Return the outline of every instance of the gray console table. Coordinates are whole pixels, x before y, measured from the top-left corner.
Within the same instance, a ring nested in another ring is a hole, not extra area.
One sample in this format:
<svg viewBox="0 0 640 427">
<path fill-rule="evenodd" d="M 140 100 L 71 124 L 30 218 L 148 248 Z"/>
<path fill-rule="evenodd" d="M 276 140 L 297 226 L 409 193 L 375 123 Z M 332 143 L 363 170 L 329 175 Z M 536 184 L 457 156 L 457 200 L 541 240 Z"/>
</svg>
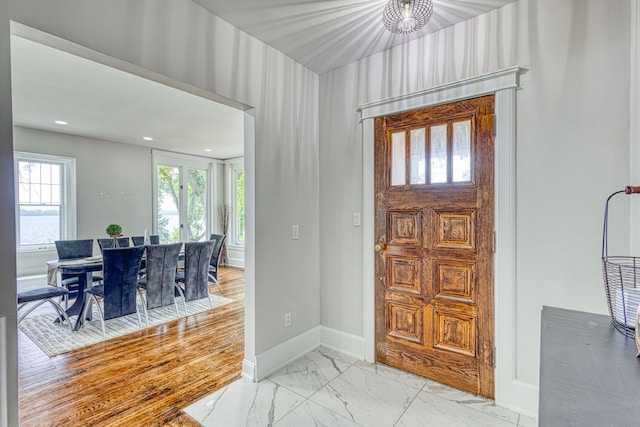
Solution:
<svg viewBox="0 0 640 427">
<path fill-rule="evenodd" d="M 614 427 L 640 426 L 640 360 L 635 357 L 637 351 L 634 339 L 627 338 L 612 327 L 608 316 L 544 306 L 542 311 L 539 401 L 539 427 L 574 426 Z"/>
</svg>

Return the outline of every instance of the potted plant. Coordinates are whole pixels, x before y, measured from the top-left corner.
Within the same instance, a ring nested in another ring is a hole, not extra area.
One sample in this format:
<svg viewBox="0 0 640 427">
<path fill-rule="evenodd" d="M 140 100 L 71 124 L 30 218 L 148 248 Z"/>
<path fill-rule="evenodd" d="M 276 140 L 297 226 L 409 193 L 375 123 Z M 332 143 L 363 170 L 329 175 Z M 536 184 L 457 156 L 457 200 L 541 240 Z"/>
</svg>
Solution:
<svg viewBox="0 0 640 427">
<path fill-rule="evenodd" d="M 111 237 L 115 239 L 116 238 L 122 236 L 122 228 L 120 225 L 116 224 L 110 224 L 106 229 L 106 233 Z"/>
</svg>

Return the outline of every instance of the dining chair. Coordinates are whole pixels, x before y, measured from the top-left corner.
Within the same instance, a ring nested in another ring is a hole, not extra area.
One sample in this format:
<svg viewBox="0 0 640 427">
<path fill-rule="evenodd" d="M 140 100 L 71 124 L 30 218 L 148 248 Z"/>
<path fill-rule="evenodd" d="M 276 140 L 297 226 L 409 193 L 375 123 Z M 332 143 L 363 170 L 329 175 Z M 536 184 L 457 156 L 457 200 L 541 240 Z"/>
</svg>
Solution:
<svg viewBox="0 0 640 427">
<path fill-rule="evenodd" d="M 67 297 L 69 290 L 63 287 L 58 287 L 46 286 L 48 287 L 34 289 L 17 293 L 18 312 L 29 304 L 34 303 L 27 311 L 23 312 L 17 320 L 18 324 L 30 313 L 38 307 L 46 302 L 49 302 L 56 312 L 58 316 L 58 319 L 66 321 L 69 326 L 71 331 L 73 332 L 73 327 L 66 311 L 53 299 L 57 297 Z"/>
<path fill-rule="evenodd" d="M 93 254 L 93 239 L 76 239 L 74 240 L 58 240 L 54 242 L 55 244 L 59 260 L 77 259 L 91 257 Z M 68 308 L 68 300 L 77 297 L 77 290 L 79 282 L 79 279 L 77 275 L 69 274 L 61 274 L 61 285 L 69 290 L 69 293 L 62 296 L 65 302 L 65 308 Z M 98 275 L 93 275 L 92 278 L 94 283 L 101 282 L 103 278 Z"/>
<path fill-rule="evenodd" d="M 219 263 L 221 254 L 226 237 L 224 234 L 211 234 L 210 239 L 216 241 L 213 251 L 208 270 L 208 276 L 211 281 L 216 284 L 222 295 L 223 293 L 222 289 L 217 277 Z"/>
<path fill-rule="evenodd" d="M 175 296 L 175 278 L 179 255 L 182 243 L 158 245 L 146 245 L 146 267 L 144 275 L 138 278 L 138 290 L 145 306 L 145 316 L 148 316 L 146 311 L 150 309 L 166 306 L 171 304 L 175 304 L 176 314 L 179 317 L 178 305 Z M 183 300 L 185 312 L 186 314 L 186 301 Z"/>
<path fill-rule="evenodd" d="M 103 273 L 104 277 L 103 284 L 91 287 L 85 290 L 87 297 L 82 315 L 84 320 L 90 311 L 93 303 L 97 304 L 102 330 L 103 338 L 106 338 L 105 321 L 111 319 L 135 313 L 137 314 L 139 326 L 142 327 L 141 317 L 137 305 L 137 280 L 141 262 L 145 249 L 144 246 L 113 248 L 103 248 Z"/>
<path fill-rule="evenodd" d="M 212 253 L 216 242 L 210 240 L 201 242 L 187 242 L 183 245 L 185 249 L 184 270 L 176 272 L 176 291 L 186 302 L 203 298 L 208 298 L 212 309 L 214 307 L 210 297 L 208 283 L 208 269 Z"/>
<path fill-rule="evenodd" d="M 131 236 L 131 238 L 133 246 L 140 246 L 145 245 L 145 236 Z"/>
<path fill-rule="evenodd" d="M 145 241 L 145 237 L 143 236 L 132 236 L 131 239 L 134 246 L 138 246 L 147 244 Z M 159 239 L 159 235 L 150 235 L 148 236 L 149 242 L 149 244 L 154 245 L 160 244 Z"/>
<path fill-rule="evenodd" d="M 101 251 L 106 248 L 112 248 L 116 247 L 116 240 L 117 242 L 117 247 L 121 248 L 125 247 L 129 247 L 130 245 L 129 237 L 119 237 L 115 239 L 113 238 L 98 238 L 97 241 L 99 245 Z"/>
</svg>

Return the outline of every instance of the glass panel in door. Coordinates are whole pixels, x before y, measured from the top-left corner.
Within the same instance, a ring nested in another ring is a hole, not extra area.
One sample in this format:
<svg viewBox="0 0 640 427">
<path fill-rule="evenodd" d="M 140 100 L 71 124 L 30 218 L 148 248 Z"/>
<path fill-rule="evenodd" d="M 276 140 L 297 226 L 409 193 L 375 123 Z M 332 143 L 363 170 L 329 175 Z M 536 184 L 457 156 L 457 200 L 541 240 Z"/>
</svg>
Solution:
<svg viewBox="0 0 640 427">
<path fill-rule="evenodd" d="M 391 155 L 391 185 L 393 186 L 406 185 L 406 165 L 405 138 L 405 132 L 396 132 L 392 134 Z"/>
<path fill-rule="evenodd" d="M 424 127 L 419 129 L 415 129 L 411 131 L 411 184 L 426 184 L 425 165 L 426 158 L 425 147 L 425 131 Z"/>
<path fill-rule="evenodd" d="M 431 170 L 430 181 L 432 184 L 437 183 L 447 183 L 447 125 L 439 125 L 431 127 L 431 135 L 430 142 L 431 150 L 430 154 L 431 162 L 430 161 Z"/>
<path fill-rule="evenodd" d="M 180 168 L 174 166 L 158 165 L 158 175 L 157 179 L 158 185 L 157 216 L 158 232 L 161 244 L 181 242 L 181 237 L 180 198 Z"/>
<path fill-rule="evenodd" d="M 453 182 L 467 182 L 471 180 L 471 133 L 470 135 L 471 124 L 470 120 L 453 123 L 453 160 L 452 164 L 453 174 Z"/>
<path fill-rule="evenodd" d="M 206 196 L 207 192 L 207 171 L 200 169 L 187 169 L 187 235 L 186 237 L 187 241 L 202 241 L 208 239 L 207 232 L 207 217 L 206 212 L 207 200 Z"/>
</svg>

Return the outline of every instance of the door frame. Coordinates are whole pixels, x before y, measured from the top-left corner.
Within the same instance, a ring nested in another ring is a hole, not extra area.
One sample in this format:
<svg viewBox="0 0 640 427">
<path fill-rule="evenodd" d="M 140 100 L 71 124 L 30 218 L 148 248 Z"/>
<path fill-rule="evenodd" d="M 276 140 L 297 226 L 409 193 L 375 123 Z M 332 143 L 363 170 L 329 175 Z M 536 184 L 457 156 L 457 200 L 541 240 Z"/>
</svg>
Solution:
<svg viewBox="0 0 640 427">
<path fill-rule="evenodd" d="M 362 176 L 363 192 L 362 208 L 363 240 L 363 331 L 365 360 L 375 363 L 375 258 L 373 248 L 375 244 L 374 165 L 374 146 L 375 139 L 374 118 L 416 109 L 420 109 L 488 94 L 495 94 L 495 186 L 494 190 L 495 208 L 496 251 L 494 257 L 494 289 L 495 317 L 494 342 L 496 349 L 495 402 L 499 405 L 527 413 L 537 414 L 538 387 L 517 380 L 516 363 L 516 157 L 516 92 L 520 87 L 520 77 L 526 70 L 516 66 L 510 68 L 444 85 L 419 92 L 362 105 L 357 109 L 361 114 L 363 162 Z"/>
</svg>

